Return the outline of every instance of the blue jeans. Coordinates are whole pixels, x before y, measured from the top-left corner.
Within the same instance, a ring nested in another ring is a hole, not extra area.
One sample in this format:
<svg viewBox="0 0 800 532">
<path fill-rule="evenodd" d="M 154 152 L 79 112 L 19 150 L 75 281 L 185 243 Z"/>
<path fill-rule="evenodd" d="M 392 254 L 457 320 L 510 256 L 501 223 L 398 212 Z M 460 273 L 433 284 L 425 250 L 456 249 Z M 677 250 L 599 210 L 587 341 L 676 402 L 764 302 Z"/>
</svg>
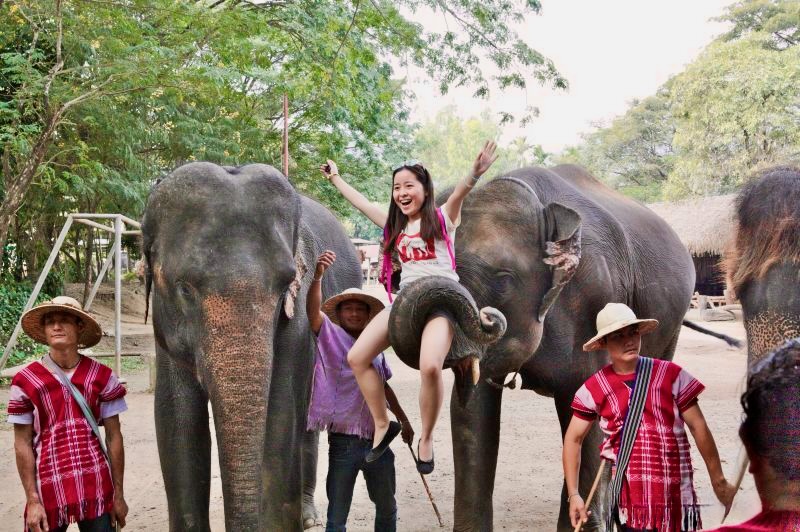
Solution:
<svg viewBox="0 0 800 532">
<path fill-rule="evenodd" d="M 373 442 L 354 436 L 329 432 L 329 467 L 326 484 L 327 497 L 329 501 L 327 515 L 326 532 L 345 532 L 347 519 L 350 509 L 355 482 L 359 471 L 363 473 L 368 493 L 376 508 L 375 532 L 396 532 L 397 509 L 395 495 L 396 484 L 395 479 L 394 456 L 390 448 L 377 461 L 367 464 L 364 459 L 371 448 Z"/>
</svg>

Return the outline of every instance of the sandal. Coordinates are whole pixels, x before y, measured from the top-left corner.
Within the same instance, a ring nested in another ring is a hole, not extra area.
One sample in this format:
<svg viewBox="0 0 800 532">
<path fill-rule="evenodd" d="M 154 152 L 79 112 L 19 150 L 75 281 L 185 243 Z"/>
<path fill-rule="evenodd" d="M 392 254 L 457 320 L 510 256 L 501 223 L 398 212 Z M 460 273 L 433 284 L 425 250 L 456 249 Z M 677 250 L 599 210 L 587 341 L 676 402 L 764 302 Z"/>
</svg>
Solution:
<svg viewBox="0 0 800 532">
<path fill-rule="evenodd" d="M 432 450 L 432 458 L 428 461 L 424 461 L 419 458 L 419 441 L 418 441 L 416 461 L 416 465 L 417 471 L 421 474 L 426 475 L 431 473 L 434 469 L 434 456 Z"/>
<path fill-rule="evenodd" d="M 401 424 L 396 421 L 390 421 L 389 426 L 381 441 L 378 446 L 372 448 L 366 456 L 365 460 L 368 464 L 379 459 L 388 448 L 391 442 L 401 431 Z"/>
</svg>

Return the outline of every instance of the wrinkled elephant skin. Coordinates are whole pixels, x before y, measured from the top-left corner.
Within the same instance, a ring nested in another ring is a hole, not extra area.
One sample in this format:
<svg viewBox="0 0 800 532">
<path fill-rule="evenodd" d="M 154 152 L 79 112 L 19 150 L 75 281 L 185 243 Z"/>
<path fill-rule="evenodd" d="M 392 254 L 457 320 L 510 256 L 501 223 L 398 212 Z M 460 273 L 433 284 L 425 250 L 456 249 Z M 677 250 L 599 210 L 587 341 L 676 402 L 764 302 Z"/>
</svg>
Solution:
<svg viewBox="0 0 800 532">
<path fill-rule="evenodd" d="M 765 170 L 742 189 L 736 201 L 736 220 L 734 236 L 728 251 L 725 265 L 729 282 L 741 302 L 748 346 L 748 362 L 751 366 L 787 340 L 800 336 L 800 168 L 776 167 Z"/>
<path fill-rule="evenodd" d="M 208 514 L 211 452 L 208 411 L 210 401 L 216 431 L 227 530 L 302 530 L 303 496 L 303 461 L 316 460 L 315 437 L 304 430 L 315 346 L 305 313 L 305 297 L 317 255 L 326 248 L 337 252 L 337 261 L 322 285 L 325 297 L 361 283 L 360 267 L 353 248 L 339 223 L 324 207 L 296 193 L 287 179 L 272 167 L 255 164 L 238 168 L 222 167 L 209 163 L 190 163 L 179 168 L 152 189 L 142 224 L 145 255 L 148 263 L 147 287 L 152 294 L 152 313 L 157 353 L 157 375 L 155 405 L 156 431 L 172 531 L 209 530 Z"/>
<path fill-rule="evenodd" d="M 552 169 L 524 168 L 493 180 L 471 193 L 465 201 L 455 244 L 460 281 L 473 296 L 478 308 L 494 307 L 508 319 L 504 336 L 488 347 L 481 363 L 481 381 L 466 398 L 457 394 L 464 387 L 457 372 L 451 407 L 455 475 L 454 530 L 492 530 L 493 494 L 499 438 L 502 389 L 498 386 L 509 373 L 520 371 L 523 387 L 554 398 L 563 434 L 571 417 L 570 403 L 577 389 L 588 377 L 609 362 L 605 352 L 583 353 L 580 346 L 595 333 L 595 315 L 608 302 L 626 302 L 638 315 L 660 320 L 659 330 L 643 338 L 643 354 L 671 360 L 694 284 L 694 270 L 690 255 L 667 224 L 646 207 L 609 189 L 577 166 L 559 166 Z M 600 430 L 595 427 L 584 442 L 579 486 L 585 498 L 599 465 Z M 592 517 L 583 530 L 599 529 L 605 516 L 603 491 L 596 493 Z M 558 529 L 571 531 L 563 492 Z M 535 483 L 536 470 L 525 471 Z M 437 199 L 441 205 L 447 194 Z"/>
</svg>

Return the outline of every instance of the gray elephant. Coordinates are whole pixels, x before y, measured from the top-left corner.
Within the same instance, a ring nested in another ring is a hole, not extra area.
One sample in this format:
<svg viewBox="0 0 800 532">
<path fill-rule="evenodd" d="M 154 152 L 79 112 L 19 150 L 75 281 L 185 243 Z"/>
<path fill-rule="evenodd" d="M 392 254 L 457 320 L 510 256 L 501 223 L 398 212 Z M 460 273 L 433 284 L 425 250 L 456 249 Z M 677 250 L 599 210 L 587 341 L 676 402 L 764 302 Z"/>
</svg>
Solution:
<svg viewBox="0 0 800 532">
<path fill-rule="evenodd" d="M 748 364 L 752 365 L 788 339 L 800 336 L 800 168 L 783 166 L 768 169 L 756 176 L 742 189 L 735 203 L 735 234 L 725 262 L 729 282 L 741 302 L 748 345 Z"/>
<path fill-rule="evenodd" d="M 494 307 L 508 319 L 505 335 L 479 354 L 481 382 L 473 388 L 467 371 L 457 371 L 451 407 L 455 475 L 454 530 L 491 530 L 493 516 L 492 489 L 495 475 L 499 438 L 502 384 L 507 375 L 520 372 L 523 387 L 554 398 L 563 436 L 571 416 L 570 405 L 576 390 L 592 374 L 608 363 L 607 354 L 582 353 L 581 345 L 594 334 L 596 313 L 608 302 L 624 302 L 640 316 L 660 320 L 659 330 L 643 338 L 642 354 L 671 360 L 691 296 L 695 277 L 691 256 L 668 225 L 646 207 L 609 189 L 578 166 L 558 166 L 552 169 L 525 168 L 491 181 L 466 198 L 456 248 L 458 275 L 479 308 Z M 595 427 L 586 440 L 581 463 L 580 490 L 585 498 L 599 464 L 600 431 Z M 592 519 L 585 529 L 601 527 L 605 515 L 601 503 L 593 503 Z M 562 497 L 558 530 L 571 530 L 567 513 L 566 497 Z M 426 285 L 413 294 L 413 284 L 402 295 L 413 300 L 437 288 Z M 409 307 L 409 316 L 398 317 L 397 323 L 425 319 Z M 602 489 L 593 500 L 604 501 Z M 464 359 L 464 354 L 454 353 L 453 360 Z"/>
<path fill-rule="evenodd" d="M 314 507 L 303 506 L 301 470 L 313 488 L 317 436 L 304 430 L 315 346 L 305 313 L 305 297 L 318 253 L 329 248 L 338 255 L 331 275 L 326 275 L 322 285 L 324 298 L 361 283 L 361 273 L 355 250 L 335 217 L 319 204 L 298 194 L 284 176 L 270 166 L 254 164 L 238 168 L 222 167 L 209 163 L 190 163 L 179 168 L 155 186 L 150 195 L 142 224 L 145 254 L 148 265 L 147 290 L 153 292 L 152 309 L 157 355 L 155 414 L 158 445 L 168 502 L 171 531 L 209 530 L 210 439 L 208 409 L 210 401 L 216 432 L 227 530 L 303 530 L 303 513 L 310 514 Z"/>
</svg>

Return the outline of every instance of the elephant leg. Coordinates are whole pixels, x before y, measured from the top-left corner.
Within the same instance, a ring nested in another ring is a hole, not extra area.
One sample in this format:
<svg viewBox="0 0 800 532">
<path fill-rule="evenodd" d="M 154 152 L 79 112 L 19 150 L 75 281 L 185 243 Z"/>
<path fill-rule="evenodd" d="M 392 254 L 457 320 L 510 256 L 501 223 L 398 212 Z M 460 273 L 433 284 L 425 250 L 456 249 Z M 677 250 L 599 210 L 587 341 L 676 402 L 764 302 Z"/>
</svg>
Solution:
<svg viewBox="0 0 800 532">
<path fill-rule="evenodd" d="M 454 531 L 491 531 L 493 526 L 493 510 L 492 501 L 499 441 L 502 391 L 491 387 L 482 380 L 472 392 L 468 400 L 463 404 L 459 401 L 457 390 L 458 385 L 471 385 L 457 382 L 453 389 L 451 401 L 451 415 L 455 480 L 454 517 Z"/>
<path fill-rule="evenodd" d="M 158 448 L 168 505 L 170 531 L 210 531 L 209 514 L 211 443 L 208 414 L 208 398 L 190 370 L 177 367 L 165 351 L 157 347 L 157 376 L 155 392 L 155 419 Z"/>
<path fill-rule="evenodd" d="M 304 529 L 310 528 L 319 523 L 319 518 L 314 499 L 316 484 L 317 463 L 318 459 L 319 431 L 306 431 L 303 442 L 303 525 Z"/>
<path fill-rule="evenodd" d="M 596 422 L 582 443 L 581 462 L 579 477 L 579 492 L 586 501 L 601 462 L 598 449 L 603 440 L 603 435 Z M 610 481 L 610 467 L 607 466 L 601 479 L 590 506 L 591 514 L 587 523 L 581 529 L 585 531 L 596 530 L 603 530 L 606 511 L 605 504 L 607 487 Z M 571 402 L 573 398 L 573 394 L 556 394 L 555 399 L 555 404 L 562 432 L 562 440 L 572 416 Z M 569 517 L 569 506 L 566 500 L 567 494 L 565 481 L 562 487 L 562 496 L 557 528 L 558 531 L 573 531 Z"/>
</svg>

